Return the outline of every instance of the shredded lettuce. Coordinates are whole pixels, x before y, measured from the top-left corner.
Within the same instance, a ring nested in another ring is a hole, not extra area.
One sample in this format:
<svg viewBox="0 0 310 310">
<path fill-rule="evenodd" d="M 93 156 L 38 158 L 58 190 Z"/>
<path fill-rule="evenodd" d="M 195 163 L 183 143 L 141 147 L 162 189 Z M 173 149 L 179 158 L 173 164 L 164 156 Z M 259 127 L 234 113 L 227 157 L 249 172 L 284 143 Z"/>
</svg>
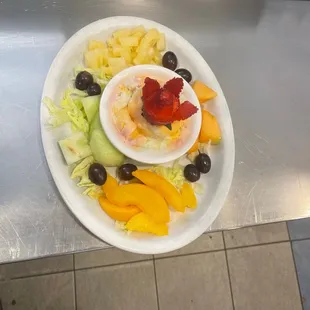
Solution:
<svg viewBox="0 0 310 310">
<path fill-rule="evenodd" d="M 93 185 L 87 188 L 83 193 L 83 195 L 86 195 L 93 199 L 97 200 L 99 197 L 104 196 L 104 193 L 100 186 L 94 185 L 93 183 Z"/>
<path fill-rule="evenodd" d="M 94 159 L 93 156 L 89 156 L 84 159 L 77 165 L 76 166 L 72 172 L 71 177 L 73 179 L 77 178 L 78 177 L 83 177 L 88 170 L 91 164 L 94 163 Z"/>
<path fill-rule="evenodd" d="M 88 170 L 86 171 L 85 172 L 80 179 L 80 180 L 77 184 L 78 187 L 87 187 L 92 186 L 95 184 L 93 183 L 92 183 L 88 176 Z"/>
<path fill-rule="evenodd" d="M 62 109 L 53 103 L 53 102 L 50 98 L 46 97 L 43 98 L 43 103 L 45 104 L 49 111 L 51 117 L 50 117 L 48 121 L 48 125 L 54 128 L 57 127 L 58 127 L 70 121 L 70 119 L 67 113 L 64 109 Z"/>
<path fill-rule="evenodd" d="M 186 180 L 183 173 L 183 167 L 177 163 L 175 163 L 172 167 L 156 166 L 151 168 L 150 170 L 160 175 L 166 179 L 173 184 L 176 188 L 181 189 L 181 188 L 186 181 Z"/>
<path fill-rule="evenodd" d="M 126 228 L 126 222 L 117 221 L 116 219 L 115 224 L 115 228 L 118 230 L 125 231 L 125 232 L 129 230 Z"/>
<path fill-rule="evenodd" d="M 85 97 L 87 94 L 83 92 L 76 89 L 68 88 L 65 92 L 60 104 L 58 107 L 50 98 L 46 97 L 42 100 L 47 107 L 51 116 L 48 122 L 49 125 L 53 127 L 57 127 L 71 121 L 73 131 L 81 131 L 87 133 L 89 130 L 89 125 L 86 118 L 82 103 L 80 98 Z"/>
<path fill-rule="evenodd" d="M 78 110 L 71 110 L 73 111 L 68 111 L 67 113 L 71 121 L 74 125 L 76 129 L 86 133 L 89 131 L 89 125 L 87 121 L 84 117 L 84 115 L 82 111 Z"/>
<path fill-rule="evenodd" d="M 99 197 L 104 195 L 104 193 L 100 186 L 98 186 L 91 182 L 88 176 L 88 170 L 91 164 L 95 162 L 93 156 L 89 156 L 84 159 L 78 164 L 76 165 L 71 174 L 71 179 L 80 178 L 79 182 L 77 184 L 78 187 L 86 187 L 82 194 L 88 196 L 93 199 L 98 199 Z"/>
</svg>

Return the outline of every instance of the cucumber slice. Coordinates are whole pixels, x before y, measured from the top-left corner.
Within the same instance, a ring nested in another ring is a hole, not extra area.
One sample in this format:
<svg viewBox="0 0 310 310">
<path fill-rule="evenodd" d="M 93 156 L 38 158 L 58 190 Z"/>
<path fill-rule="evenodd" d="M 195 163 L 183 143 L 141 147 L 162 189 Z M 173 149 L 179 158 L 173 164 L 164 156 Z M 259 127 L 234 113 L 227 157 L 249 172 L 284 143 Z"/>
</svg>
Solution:
<svg viewBox="0 0 310 310">
<path fill-rule="evenodd" d="M 111 143 L 108 139 L 105 133 L 102 129 L 94 129 L 91 135 L 90 142 L 90 146 L 94 156 L 95 160 L 105 166 L 117 166 L 121 165 L 124 161 L 124 155 L 117 150 Z"/>
<path fill-rule="evenodd" d="M 96 96 L 90 96 L 82 98 L 81 99 L 82 104 L 85 112 L 86 114 L 87 119 L 89 123 L 92 122 L 93 119 L 97 112 L 98 112 L 99 108 L 100 99 L 100 95 Z"/>
<path fill-rule="evenodd" d="M 96 129 L 102 129 L 102 127 L 100 119 L 99 112 L 97 112 L 92 121 L 90 125 L 89 135 L 91 138 L 92 132 Z"/>
<path fill-rule="evenodd" d="M 93 154 L 92 153 L 92 152 L 87 139 L 83 133 L 77 133 L 75 134 L 62 140 L 58 141 L 58 143 L 60 147 L 64 157 L 67 164 L 67 165 L 71 165 Z"/>
</svg>

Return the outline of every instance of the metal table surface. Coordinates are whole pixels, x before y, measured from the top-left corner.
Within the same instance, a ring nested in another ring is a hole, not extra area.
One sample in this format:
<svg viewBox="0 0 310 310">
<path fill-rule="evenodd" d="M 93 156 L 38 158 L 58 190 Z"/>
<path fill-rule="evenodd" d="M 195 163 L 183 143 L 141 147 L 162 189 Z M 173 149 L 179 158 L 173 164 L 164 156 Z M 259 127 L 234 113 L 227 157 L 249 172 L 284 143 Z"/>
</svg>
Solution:
<svg viewBox="0 0 310 310">
<path fill-rule="evenodd" d="M 310 214 L 310 149 L 309 142 L 310 124 L 309 120 L 310 110 L 310 1 L 220 0 L 86 0 L 0 0 L 0 262 L 4 262 L 99 248 L 107 246 L 82 227 L 68 209 L 59 194 L 46 164 L 40 137 L 39 116 L 40 97 L 44 80 L 52 60 L 63 43 L 76 31 L 92 21 L 114 15 L 131 15 L 149 18 L 164 24 L 178 32 L 194 45 L 207 61 L 216 75 L 226 96 L 230 109 L 234 127 L 236 143 L 236 163 L 233 184 L 224 208 L 209 230 L 216 230 L 305 217 Z"/>
</svg>

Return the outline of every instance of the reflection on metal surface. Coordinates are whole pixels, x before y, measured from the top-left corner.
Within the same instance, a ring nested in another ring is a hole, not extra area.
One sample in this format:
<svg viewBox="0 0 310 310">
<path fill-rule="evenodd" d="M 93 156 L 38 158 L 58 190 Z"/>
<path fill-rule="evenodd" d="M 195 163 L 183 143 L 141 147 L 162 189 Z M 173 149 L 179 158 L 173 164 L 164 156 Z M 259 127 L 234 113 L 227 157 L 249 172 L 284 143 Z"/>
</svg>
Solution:
<svg viewBox="0 0 310 310">
<path fill-rule="evenodd" d="M 51 62 L 65 40 L 81 27 L 95 20 L 114 15 L 134 15 L 156 20 L 177 31 L 192 43 L 203 55 L 215 73 L 227 98 L 233 121 L 236 140 L 236 164 L 233 184 L 227 202 L 221 213 L 210 229 L 223 229 L 310 216 L 310 151 L 309 147 L 310 113 L 309 97 L 310 47 L 308 37 L 310 29 L 310 8 L 307 2 L 285 1 L 229 0 L 197 0 L 189 2 L 184 0 L 135 0 L 127 7 L 122 0 L 77 0 L 73 4 L 71 0 L 42 1 L 34 0 L 1 0 L 0 8 L 0 165 L 0 262 L 17 260 L 107 246 L 87 232 L 74 218 L 60 197 L 47 167 L 42 149 L 39 126 L 39 105 L 43 83 Z"/>
</svg>

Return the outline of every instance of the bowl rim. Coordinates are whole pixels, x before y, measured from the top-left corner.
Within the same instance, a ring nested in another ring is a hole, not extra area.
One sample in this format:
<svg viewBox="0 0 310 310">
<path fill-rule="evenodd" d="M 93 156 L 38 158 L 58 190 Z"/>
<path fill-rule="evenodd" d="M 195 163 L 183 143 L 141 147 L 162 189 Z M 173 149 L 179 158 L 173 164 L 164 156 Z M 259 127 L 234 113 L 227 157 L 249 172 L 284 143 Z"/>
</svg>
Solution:
<svg viewBox="0 0 310 310">
<path fill-rule="evenodd" d="M 127 145 L 122 137 L 118 132 L 116 134 L 115 125 L 111 119 L 109 101 L 111 94 L 121 81 L 132 76 L 145 73 L 156 76 L 156 73 L 168 76 L 168 79 L 176 78 L 183 78 L 175 72 L 169 69 L 156 65 L 146 65 L 138 65 L 124 69 L 113 77 L 108 83 L 103 91 L 100 101 L 99 112 L 101 124 L 109 140 L 113 145 L 117 149 L 126 156 L 141 163 L 150 164 L 161 164 L 173 161 L 183 156 L 192 146 L 198 138 L 202 121 L 201 107 L 198 99 L 190 84 L 183 79 L 184 84 L 182 92 L 187 92 L 187 99 L 198 108 L 198 112 L 191 116 L 191 130 L 185 142 L 179 147 L 170 151 L 162 152 L 159 150 L 150 149 L 148 148 L 135 150 L 134 148 Z"/>
</svg>

